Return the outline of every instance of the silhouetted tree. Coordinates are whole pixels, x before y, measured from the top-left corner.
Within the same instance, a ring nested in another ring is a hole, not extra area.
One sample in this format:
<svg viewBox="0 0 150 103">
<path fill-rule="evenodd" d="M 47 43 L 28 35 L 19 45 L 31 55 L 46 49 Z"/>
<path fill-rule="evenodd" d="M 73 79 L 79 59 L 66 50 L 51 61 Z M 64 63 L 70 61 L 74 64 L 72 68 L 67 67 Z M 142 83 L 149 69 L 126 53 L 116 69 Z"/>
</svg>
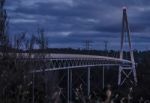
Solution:
<svg viewBox="0 0 150 103">
<path fill-rule="evenodd" d="M 26 45 L 25 43 L 26 47 L 27 48 L 25 49 L 30 51 L 34 49 L 34 46 L 36 42 L 36 38 L 33 34 L 31 37 L 31 38 L 26 40 Z"/>
<path fill-rule="evenodd" d="M 20 33 L 19 35 L 15 35 L 14 40 L 14 46 L 17 50 L 21 49 L 22 46 L 22 49 L 25 45 L 26 39 L 26 33 L 24 32 Z"/>
<path fill-rule="evenodd" d="M 5 0 L 0 0 L 0 45 L 2 48 L 3 53 L 6 53 L 7 52 L 7 48 L 10 46 L 9 43 L 9 35 L 7 33 L 7 29 L 8 23 L 6 10 L 4 8 Z"/>
<path fill-rule="evenodd" d="M 38 29 L 38 35 L 37 40 L 36 40 L 40 50 L 41 48 L 43 50 L 48 48 L 48 41 L 45 36 L 44 30 L 42 29 Z"/>
</svg>

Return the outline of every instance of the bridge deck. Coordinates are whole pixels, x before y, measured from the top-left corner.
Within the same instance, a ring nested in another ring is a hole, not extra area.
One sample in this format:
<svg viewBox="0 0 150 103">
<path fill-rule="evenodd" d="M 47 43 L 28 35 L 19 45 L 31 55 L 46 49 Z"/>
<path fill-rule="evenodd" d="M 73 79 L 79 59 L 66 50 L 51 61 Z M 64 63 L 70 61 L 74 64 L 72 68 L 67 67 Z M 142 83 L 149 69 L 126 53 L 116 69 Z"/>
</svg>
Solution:
<svg viewBox="0 0 150 103">
<path fill-rule="evenodd" d="M 32 54 L 26 53 L 9 53 L 10 56 L 15 57 L 17 61 L 21 63 L 22 62 L 26 61 L 27 63 L 32 65 L 34 64 L 37 69 L 36 69 L 38 72 L 43 71 L 42 67 L 39 66 L 39 64 L 44 63 L 44 65 L 42 64 L 44 66 L 44 70 L 48 71 L 52 70 L 56 70 L 72 68 L 88 67 L 99 66 L 103 66 L 107 65 L 111 66 L 120 65 L 131 65 L 132 63 L 131 61 L 117 58 L 109 57 L 105 56 L 89 55 L 73 54 L 60 54 L 52 53 L 48 54 L 36 53 Z"/>
<path fill-rule="evenodd" d="M 105 60 L 116 61 L 128 63 L 132 63 L 132 62 L 128 60 L 122 59 L 111 57 L 103 56 L 93 55 L 89 55 L 75 54 L 63 54 L 51 53 L 47 54 L 39 53 L 31 53 L 33 54 L 25 53 L 9 53 L 9 55 L 16 57 L 19 59 L 19 58 L 24 59 L 22 58 L 27 59 L 33 59 L 31 60 L 38 59 L 62 59 L 60 60 L 65 59 L 98 59 Z"/>
</svg>

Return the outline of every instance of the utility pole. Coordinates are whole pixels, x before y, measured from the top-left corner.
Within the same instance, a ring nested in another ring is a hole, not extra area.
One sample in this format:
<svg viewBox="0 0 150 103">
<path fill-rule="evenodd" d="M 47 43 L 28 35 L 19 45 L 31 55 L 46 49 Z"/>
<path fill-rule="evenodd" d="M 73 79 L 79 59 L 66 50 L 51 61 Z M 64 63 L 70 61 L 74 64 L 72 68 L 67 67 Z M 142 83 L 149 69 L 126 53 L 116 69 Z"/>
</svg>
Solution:
<svg viewBox="0 0 150 103">
<path fill-rule="evenodd" d="M 90 40 L 86 40 L 84 41 L 85 45 L 85 50 L 90 50 L 91 49 L 90 46 L 91 48 L 91 43 L 94 43 Z"/>
<path fill-rule="evenodd" d="M 87 96 L 89 96 L 91 91 L 91 67 L 87 67 Z M 92 41 L 91 40 L 86 40 L 85 43 L 85 48 L 88 52 L 89 55 L 89 53 L 90 48 Z"/>
<path fill-rule="evenodd" d="M 108 49 L 108 41 L 106 41 L 108 40 L 104 41 L 104 46 L 106 52 Z"/>
</svg>

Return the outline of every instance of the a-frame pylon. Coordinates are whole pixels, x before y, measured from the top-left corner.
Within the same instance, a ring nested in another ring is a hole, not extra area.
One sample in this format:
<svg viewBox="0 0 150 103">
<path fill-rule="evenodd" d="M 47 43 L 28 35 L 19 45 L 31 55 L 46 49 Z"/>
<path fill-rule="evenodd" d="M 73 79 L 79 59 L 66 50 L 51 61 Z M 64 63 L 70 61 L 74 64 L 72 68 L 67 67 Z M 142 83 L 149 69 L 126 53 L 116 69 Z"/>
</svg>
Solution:
<svg viewBox="0 0 150 103">
<path fill-rule="evenodd" d="M 118 82 L 118 85 L 123 85 L 126 81 L 127 80 L 131 80 L 129 81 L 136 84 L 137 83 L 137 79 L 135 65 L 134 56 L 131 44 L 131 38 L 128 21 L 127 14 L 127 10 L 124 6 L 123 11 L 122 26 L 121 41 L 121 46 L 120 55 L 120 59 L 125 59 L 124 57 L 123 50 L 123 46 L 126 34 L 127 34 L 128 43 L 130 54 L 130 60 L 132 63 L 132 65 L 131 66 L 127 66 L 121 65 L 119 67 Z M 132 78 L 130 77 L 133 76 Z"/>
</svg>

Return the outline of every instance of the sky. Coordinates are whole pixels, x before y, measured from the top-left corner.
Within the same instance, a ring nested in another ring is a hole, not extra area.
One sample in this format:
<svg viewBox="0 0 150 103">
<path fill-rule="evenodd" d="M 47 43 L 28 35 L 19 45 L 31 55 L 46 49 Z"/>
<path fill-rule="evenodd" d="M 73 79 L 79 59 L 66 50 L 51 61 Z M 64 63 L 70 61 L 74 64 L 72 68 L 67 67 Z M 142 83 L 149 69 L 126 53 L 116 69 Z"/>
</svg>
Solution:
<svg viewBox="0 0 150 103">
<path fill-rule="evenodd" d="M 22 32 L 27 32 L 29 36 L 33 34 L 37 36 L 37 27 L 44 28 L 46 37 L 49 42 L 49 47 L 54 48 L 65 48 L 69 47 L 76 48 L 84 48 L 84 41 L 88 40 L 92 40 L 91 49 L 104 49 L 104 41 L 108 41 L 108 49 L 119 49 L 120 47 L 121 26 L 122 22 L 122 8 L 125 6 L 127 9 L 129 24 L 131 33 L 132 47 L 133 49 L 142 50 L 150 50 L 150 19 L 149 21 L 150 15 L 150 0 L 6 0 L 5 8 L 6 8 L 9 21 L 9 33 L 13 36 Z"/>
</svg>

